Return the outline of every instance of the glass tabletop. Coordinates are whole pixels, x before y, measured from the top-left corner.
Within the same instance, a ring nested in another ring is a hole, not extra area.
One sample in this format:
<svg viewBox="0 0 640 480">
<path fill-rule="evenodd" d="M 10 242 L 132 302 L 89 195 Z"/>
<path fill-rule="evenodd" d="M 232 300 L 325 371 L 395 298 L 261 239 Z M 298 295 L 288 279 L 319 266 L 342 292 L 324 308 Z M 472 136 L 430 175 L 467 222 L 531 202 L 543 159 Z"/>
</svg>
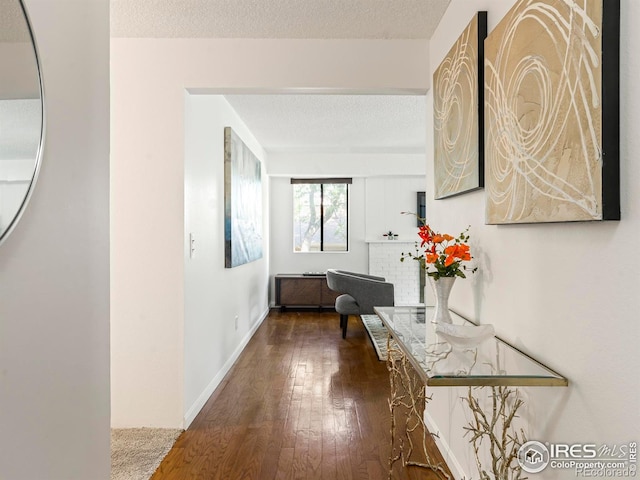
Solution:
<svg viewBox="0 0 640 480">
<path fill-rule="evenodd" d="M 427 386 L 568 386 L 567 379 L 509 344 L 494 336 L 491 326 L 478 326 L 451 310 L 452 324 L 437 324 L 433 322 L 434 307 L 409 306 L 407 307 L 374 307 L 376 312 L 401 350 L 406 354 L 416 370 Z"/>
</svg>

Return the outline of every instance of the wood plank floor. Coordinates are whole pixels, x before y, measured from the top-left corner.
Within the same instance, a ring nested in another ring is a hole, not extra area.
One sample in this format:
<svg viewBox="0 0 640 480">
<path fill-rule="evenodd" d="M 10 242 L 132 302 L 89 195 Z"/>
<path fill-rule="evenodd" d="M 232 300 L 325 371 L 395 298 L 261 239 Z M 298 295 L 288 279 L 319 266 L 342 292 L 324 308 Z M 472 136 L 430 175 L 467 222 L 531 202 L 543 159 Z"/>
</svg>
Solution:
<svg viewBox="0 0 640 480">
<path fill-rule="evenodd" d="M 390 449 L 389 378 L 385 362 L 380 362 L 360 321 L 350 316 L 347 340 L 341 338 L 338 315 L 334 313 L 283 312 L 272 310 L 228 374 L 189 428 L 180 438 L 150 480 L 277 479 L 383 479 L 388 477 L 388 460 Z M 431 472 L 394 467 L 393 479 L 436 479 Z"/>
</svg>

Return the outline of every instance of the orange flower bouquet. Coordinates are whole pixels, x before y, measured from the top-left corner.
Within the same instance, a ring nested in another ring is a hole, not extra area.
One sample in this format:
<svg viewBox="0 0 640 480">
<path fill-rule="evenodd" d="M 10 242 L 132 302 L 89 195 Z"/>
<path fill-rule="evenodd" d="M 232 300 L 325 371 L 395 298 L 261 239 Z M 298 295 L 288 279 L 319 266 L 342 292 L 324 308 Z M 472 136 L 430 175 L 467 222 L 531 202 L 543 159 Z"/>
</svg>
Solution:
<svg viewBox="0 0 640 480">
<path fill-rule="evenodd" d="M 401 262 L 408 258 L 421 262 L 421 266 L 425 268 L 427 274 L 437 280 L 442 277 L 457 277 L 466 278 L 464 271 L 476 272 L 477 268 L 469 269 L 461 263 L 472 259 L 468 243 L 469 239 L 469 227 L 456 237 L 434 231 L 422 218 L 418 217 L 423 225 L 419 227 L 418 235 L 421 240 L 420 244 L 415 243 L 415 253 L 402 253 Z"/>
</svg>

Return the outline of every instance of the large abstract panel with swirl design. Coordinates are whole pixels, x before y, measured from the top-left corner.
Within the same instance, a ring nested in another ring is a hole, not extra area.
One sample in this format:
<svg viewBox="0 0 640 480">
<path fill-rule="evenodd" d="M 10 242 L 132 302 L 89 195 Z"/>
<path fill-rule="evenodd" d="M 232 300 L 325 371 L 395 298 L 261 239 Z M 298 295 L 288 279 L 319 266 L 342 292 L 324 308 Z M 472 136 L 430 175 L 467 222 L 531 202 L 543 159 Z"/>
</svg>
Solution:
<svg viewBox="0 0 640 480">
<path fill-rule="evenodd" d="M 619 0 L 520 0 L 508 13 L 487 38 L 485 44 L 485 161 L 486 216 L 489 224 L 611 220 L 620 218 L 619 183 Z"/>
<path fill-rule="evenodd" d="M 455 43 L 435 72 L 433 78 L 434 118 L 434 164 L 435 198 L 440 199 L 483 187 L 483 110 L 482 70 L 483 62 L 483 42 L 487 33 L 487 12 L 478 12 Z"/>
</svg>

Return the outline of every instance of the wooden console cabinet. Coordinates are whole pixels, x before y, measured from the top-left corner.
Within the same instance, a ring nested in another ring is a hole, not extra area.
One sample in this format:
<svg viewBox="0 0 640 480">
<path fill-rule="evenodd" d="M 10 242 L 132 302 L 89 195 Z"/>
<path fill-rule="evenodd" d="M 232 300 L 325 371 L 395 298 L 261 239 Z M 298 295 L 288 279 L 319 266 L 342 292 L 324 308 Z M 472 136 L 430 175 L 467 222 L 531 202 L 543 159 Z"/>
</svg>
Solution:
<svg viewBox="0 0 640 480">
<path fill-rule="evenodd" d="M 315 274 L 311 275 L 299 274 L 279 274 L 275 276 L 275 304 L 282 309 L 289 307 L 300 307 L 324 309 L 325 308 L 334 308 L 335 300 L 339 293 L 330 290 L 327 285 L 326 275 Z"/>
</svg>

